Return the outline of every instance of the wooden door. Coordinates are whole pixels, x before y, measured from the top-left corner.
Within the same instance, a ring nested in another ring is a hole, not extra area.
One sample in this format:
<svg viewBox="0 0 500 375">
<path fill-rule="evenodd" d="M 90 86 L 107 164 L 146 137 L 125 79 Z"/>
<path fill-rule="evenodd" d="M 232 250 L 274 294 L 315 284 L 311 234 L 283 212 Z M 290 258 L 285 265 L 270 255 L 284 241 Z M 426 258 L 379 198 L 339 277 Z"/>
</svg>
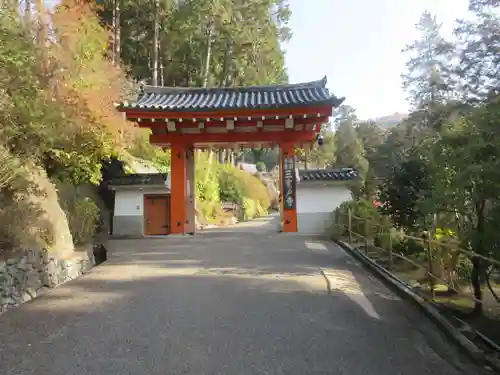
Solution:
<svg viewBox="0 0 500 375">
<path fill-rule="evenodd" d="M 144 235 L 165 235 L 170 233 L 170 195 L 144 195 L 144 218 L 145 222 L 144 227 Z"/>
</svg>

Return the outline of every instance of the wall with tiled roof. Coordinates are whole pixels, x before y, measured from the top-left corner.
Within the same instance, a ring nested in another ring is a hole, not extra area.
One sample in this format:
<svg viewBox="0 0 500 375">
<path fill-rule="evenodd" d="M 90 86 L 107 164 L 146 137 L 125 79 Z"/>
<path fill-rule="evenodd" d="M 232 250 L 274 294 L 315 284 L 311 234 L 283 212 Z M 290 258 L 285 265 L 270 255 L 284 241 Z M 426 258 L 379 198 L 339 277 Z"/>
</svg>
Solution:
<svg viewBox="0 0 500 375">
<path fill-rule="evenodd" d="M 351 168 L 341 168 L 337 169 L 311 169 L 305 170 L 303 169 L 298 171 L 299 179 L 301 182 L 314 181 L 347 181 L 352 180 L 358 177 L 358 173 L 355 169 Z"/>
</svg>

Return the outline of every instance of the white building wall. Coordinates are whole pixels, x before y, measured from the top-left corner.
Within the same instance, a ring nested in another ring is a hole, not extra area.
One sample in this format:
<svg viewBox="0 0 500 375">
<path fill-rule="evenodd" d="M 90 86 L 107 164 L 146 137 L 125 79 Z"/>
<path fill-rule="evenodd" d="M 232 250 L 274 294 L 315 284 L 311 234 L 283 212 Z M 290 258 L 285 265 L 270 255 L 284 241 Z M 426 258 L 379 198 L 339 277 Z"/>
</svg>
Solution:
<svg viewBox="0 0 500 375">
<path fill-rule="evenodd" d="M 351 194 L 347 187 L 342 185 L 332 185 L 308 186 L 300 182 L 297 186 L 297 205 L 298 227 L 298 232 L 306 234 L 316 234 L 320 235 L 324 234 L 330 225 L 332 220 L 332 212 L 344 202 L 352 200 Z"/>
<path fill-rule="evenodd" d="M 144 193 L 141 191 L 115 191 L 115 201 L 114 216 L 142 216 L 144 211 L 144 198 L 143 200 Z"/>
<path fill-rule="evenodd" d="M 142 236 L 144 233 L 144 194 L 168 194 L 169 190 L 165 188 L 151 188 L 143 189 L 141 186 L 136 188 L 131 188 L 115 191 L 115 201 L 113 223 L 113 235 L 118 236 Z"/>
</svg>

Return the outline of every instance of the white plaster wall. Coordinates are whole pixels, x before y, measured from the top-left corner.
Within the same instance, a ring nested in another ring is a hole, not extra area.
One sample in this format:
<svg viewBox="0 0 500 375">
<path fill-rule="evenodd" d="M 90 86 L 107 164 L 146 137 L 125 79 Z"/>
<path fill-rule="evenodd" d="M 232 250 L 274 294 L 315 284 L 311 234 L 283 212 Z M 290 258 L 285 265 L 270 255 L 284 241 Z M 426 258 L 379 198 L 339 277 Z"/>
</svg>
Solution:
<svg viewBox="0 0 500 375">
<path fill-rule="evenodd" d="M 332 212 L 344 202 L 352 199 L 351 194 L 347 187 L 342 185 L 333 185 L 309 187 L 299 183 L 297 186 L 297 213 L 304 213 Z"/>
<path fill-rule="evenodd" d="M 170 192 L 166 189 L 160 189 L 156 188 L 141 190 L 137 189 L 118 190 L 115 191 L 115 201 L 114 216 L 143 216 L 144 208 L 144 194 L 167 194 Z"/>
<path fill-rule="evenodd" d="M 144 209 L 144 198 L 143 200 L 144 193 L 141 191 L 115 191 L 115 199 L 114 216 L 142 216 Z"/>
<path fill-rule="evenodd" d="M 306 234 L 324 234 L 330 224 L 332 217 L 332 212 L 344 202 L 352 199 L 351 194 L 347 187 L 342 185 L 305 186 L 299 183 L 297 186 L 297 205 L 298 227 L 298 232 Z"/>
</svg>

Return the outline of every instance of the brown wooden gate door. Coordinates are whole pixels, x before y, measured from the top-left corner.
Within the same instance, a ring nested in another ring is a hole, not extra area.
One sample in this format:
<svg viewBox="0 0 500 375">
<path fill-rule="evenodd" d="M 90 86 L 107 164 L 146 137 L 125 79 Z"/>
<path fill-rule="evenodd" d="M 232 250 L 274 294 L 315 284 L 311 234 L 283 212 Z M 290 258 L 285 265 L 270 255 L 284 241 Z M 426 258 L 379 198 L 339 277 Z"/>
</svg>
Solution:
<svg viewBox="0 0 500 375">
<path fill-rule="evenodd" d="M 144 195 L 144 217 L 145 221 L 144 228 L 145 235 L 165 235 L 170 233 L 170 195 Z"/>
</svg>

